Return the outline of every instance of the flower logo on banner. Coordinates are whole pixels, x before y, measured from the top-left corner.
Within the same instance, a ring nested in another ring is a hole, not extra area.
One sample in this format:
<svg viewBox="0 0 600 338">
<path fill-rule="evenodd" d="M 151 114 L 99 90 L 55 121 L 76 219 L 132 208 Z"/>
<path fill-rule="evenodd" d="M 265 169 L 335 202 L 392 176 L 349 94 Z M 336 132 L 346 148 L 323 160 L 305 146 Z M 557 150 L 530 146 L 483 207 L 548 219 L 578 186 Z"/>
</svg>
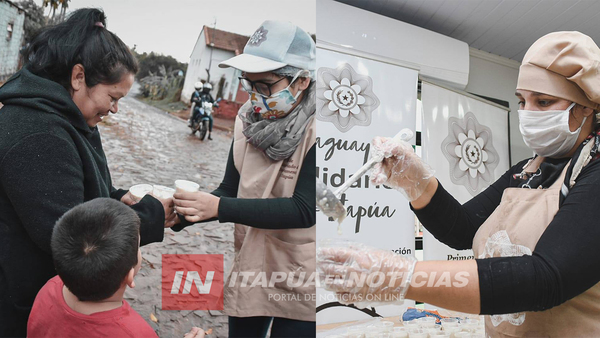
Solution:
<svg viewBox="0 0 600 338">
<path fill-rule="evenodd" d="M 442 143 L 442 151 L 449 162 L 450 166 L 450 177 L 453 183 L 465 186 L 471 195 L 475 195 L 488 185 L 492 183 L 493 173 L 499 162 L 499 157 L 492 143 L 492 133 L 489 128 L 480 124 L 472 112 L 467 112 L 462 119 L 453 117 L 449 118 L 448 135 Z"/>
<path fill-rule="evenodd" d="M 317 82 L 317 119 L 322 121 L 331 122 L 342 132 L 346 132 L 356 126 L 369 126 L 371 123 L 371 113 L 378 107 L 380 102 L 376 95 L 372 92 L 373 81 L 369 76 L 358 74 L 349 64 L 345 63 L 335 69 L 322 67 L 318 69 Z"/>
</svg>

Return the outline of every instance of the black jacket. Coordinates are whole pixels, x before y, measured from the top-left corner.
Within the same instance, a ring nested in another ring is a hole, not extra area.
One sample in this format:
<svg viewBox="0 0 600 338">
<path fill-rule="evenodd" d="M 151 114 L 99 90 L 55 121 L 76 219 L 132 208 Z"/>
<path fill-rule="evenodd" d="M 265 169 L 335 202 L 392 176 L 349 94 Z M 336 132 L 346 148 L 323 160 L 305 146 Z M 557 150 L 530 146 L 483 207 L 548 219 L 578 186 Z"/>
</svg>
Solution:
<svg viewBox="0 0 600 338">
<path fill-rule="evenodd" d="M 191 99 L 190 100 L 191 103 L 196 103 L 196 107 L 201 107 L 201 102 L 205 102 L 214 103 L 214 100 L 210 93 L 203 92 L 200 92 L 196 90 L 192 95 Z"/>
<path fill-rule="evenodd" d="M 25 335 L 27 318 L 36 295 L 47 280 L 56 275 L 51 256 L 50 241 L 54 223 L 69 209 L 83 202 L 100 197 L 109 197 L 120 199 L 127 191 L 113 188 L 98 129 L 89 127 L 67 90 L 55 82 L 36 76 L 24 68 L 12 77 L 0 90 L 0 101 L 4 106 L 0 111 L 0 336 L 16 336 Z M 162 241 L 164 233 L 164 211 L 160 202 L 152 197 L 148 196 L 134 207 L 141 219 L 141 244 Z"/>
</svg>

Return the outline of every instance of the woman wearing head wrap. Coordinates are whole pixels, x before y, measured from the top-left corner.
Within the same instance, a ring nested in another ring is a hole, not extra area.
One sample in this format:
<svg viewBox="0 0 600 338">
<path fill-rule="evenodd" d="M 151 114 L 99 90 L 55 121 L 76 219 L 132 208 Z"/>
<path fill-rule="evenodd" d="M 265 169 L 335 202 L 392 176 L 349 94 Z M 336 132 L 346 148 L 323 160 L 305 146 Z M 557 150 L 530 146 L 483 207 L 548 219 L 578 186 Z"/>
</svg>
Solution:
<svg viewBox="0 0 600 338">
<path fill-rule="evenodd" d="M 453 310 L 486 315 L 486 334 L 495 337 L 538 336 L 597 336 L 600 331 L 600 245 L 600 229 L 597 219 L 600 196 L 600 130 L 598 110 L 600 106 L 600 50 L 591 38 L 579 32 L 555 32 L 542 37 L 532 45 L 525 55 L 520 69 L 516 94 L 519 99 L 520 129 L 525 142 L 537 155 L 515 165 L 487 189 L 463 205 L 446 192 L 427 166 L 404 144 L 381 138 L 374 139 L 374 147 L 388 157 L 375 170 L 374 181 L 395 187 L 407 196 L 415 213 L 426 228 L 439 240 L 456 249 L 473 249 L 476 260 L 440 262 L 428 261 L 415 263 L 413 259 L 358 245 L 352 248 L 321 249 L 318 254 L 319 269 L 327 275 L 339 278 L 326 286 L 344 295 L 399 295 Z M 363 288 L 344 283 L 344 274 L 350 270 L 404 273 L 412 283 L 400 279 L 376 288 Z"/>
<path fill-rule="evenodd" d="M 66 211 L 79 204 L 98 197 L 110 197 L 130 204 L 134 203 L 127 191 L 115 189 L 112 184 L 97 125 L 109 113 L 117 113 L 119 99 L 126 95 L 131 87 L 138 68 L 136 60 L 127 47 L 117 36 L 106 29 L 104 12 L 97 9 L 81 9 L 76 11 L 64 22 L 41 31 L 34 39 L 25 54 L 25 66 L 0 88 L 0 101 L 4 105 L 0 112 L 0 336 L 25 336 L 26 322 L 36 294 L 49 279 L 56 275 L 51 256 L 50 241 L 54 224 Z M 170 200 L 160 201 L 148 195 L 133 207 L 141 218 L 141 243 L 162 242 L 166 215 L 174 215 Z"/>
<path fill-rule="evenodd" d="M 241 71 L 240 83 L 250 95 L 250 100 L 240 108 L 236 121 L 233 141 L 224 178 L 220 186 L 210 194 L 202 192 L 175 194 L 176 211 L 185 217 L 181 224 L 174 227 L 176 231 L 191 223 L 217 219 L 221 222 L 234 222 L 235 258 L 229 280 L 225 282 L 224 299 L 225 313 L 229 315 L 229 337 L 265 337 L 271 325 L 271 337 L 309 337 L 315 335 L 315 184 L 315 97 L 313 76 L 315 68 L 315 43 L 308 34 L 291 23 L 267 20 L 250 38 L 244 49 L 244 53 L 221 63 L 219 67 L 232 67 Z"/>
</svg>

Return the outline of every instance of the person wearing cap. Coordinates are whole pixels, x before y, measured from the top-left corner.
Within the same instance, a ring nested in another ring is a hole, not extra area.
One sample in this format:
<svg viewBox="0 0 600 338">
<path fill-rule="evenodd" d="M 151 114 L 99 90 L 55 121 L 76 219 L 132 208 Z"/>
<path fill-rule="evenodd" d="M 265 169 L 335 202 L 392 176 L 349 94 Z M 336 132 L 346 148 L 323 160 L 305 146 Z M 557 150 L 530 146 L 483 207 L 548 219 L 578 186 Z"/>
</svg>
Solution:
<svg viewBox="0 0 600 338">
<path fill-rule="evenodd" d="M 315 43 L 305 31 L 288 22 L 265 21 L 249 39 L 242 54 L 220 63 L 219 67 L 234 67 L 242 72 L 240 79 L 243 88 L 250 93 L 250 98 L 240 109 L 236 118 L 234 136 L 223 181 L 213 193 L 175 193 L 174 198 L 177 212 L 186 217 L 172 229 L 178 231 L 193 223 L 214 220 L 235 223 L 234 238 L 235 258 L 229 280 L 225 282 L 224 299 L 225 313 L 229 315 L 229 337 L 265 337 L 271 326 L 271 337 L 315 337 L 315 184 L 315 114 L 316 108 L 314 80 L 315 62 Z"/>
<path fill-rule="evenodd" d="M 519 99 L 520 130 L 527 146 L 535 153 L 535 157 L 518 162 L 488 188 L 463 205 L 451 196 L 434 177 L 430 168 L 417 157 L 409 146 L 382 138 L 374 139 L 374 147 L 388 156 L 374 171 L 375 183 L 396 187 L 408 197 L 411 207 L 422 223 L 437 239 L 456 249 L 473 249 L 476 260 L 454 261 L 426 261 L 415 263 L 414 259 L 358 245 L 353 248 L 324 248 L 317 253 L 319 271 L 338 280 L 325 285 L 329 289 L 345 295 L 388 294 L 395 293 L 447 309 L 485 315 L 486 335 L 494 337 L 538 336 L 570 336 L 591 337 L 600 334 L 600 227 L 597 219 L 600 200 L 600 113 L 600 50 L 591 38 L 579 32 L 555 32 L 542 37 L 531 46 L 524 57 L 519 72 L 516 95 Z M 361 288 L 347 284 L 344 275 L 350 269 L 369 272 L 402 271 L 409 278 L 376 288 Z"/>
</svg>

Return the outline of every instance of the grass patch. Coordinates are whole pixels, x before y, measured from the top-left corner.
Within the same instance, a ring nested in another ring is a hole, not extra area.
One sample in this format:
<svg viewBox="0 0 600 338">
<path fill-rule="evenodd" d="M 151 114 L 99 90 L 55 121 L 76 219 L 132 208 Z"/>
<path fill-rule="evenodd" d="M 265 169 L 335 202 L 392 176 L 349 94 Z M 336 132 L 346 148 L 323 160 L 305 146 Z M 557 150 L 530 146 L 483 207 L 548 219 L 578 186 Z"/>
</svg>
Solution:
<svg viewBox="0 0 600 338">
<path fill-rule="evenodd" d="M 180 101 L 174 102 L 167 102 L 170 100 L 153 100 L 149 98 L 144 97 L 141 95 L 135 98 L 153 107 L 166 111 L 170 113 L 177 113 L 182 110 L 189 110 L 189 106 L 184 103 Z"/>
</svg>

